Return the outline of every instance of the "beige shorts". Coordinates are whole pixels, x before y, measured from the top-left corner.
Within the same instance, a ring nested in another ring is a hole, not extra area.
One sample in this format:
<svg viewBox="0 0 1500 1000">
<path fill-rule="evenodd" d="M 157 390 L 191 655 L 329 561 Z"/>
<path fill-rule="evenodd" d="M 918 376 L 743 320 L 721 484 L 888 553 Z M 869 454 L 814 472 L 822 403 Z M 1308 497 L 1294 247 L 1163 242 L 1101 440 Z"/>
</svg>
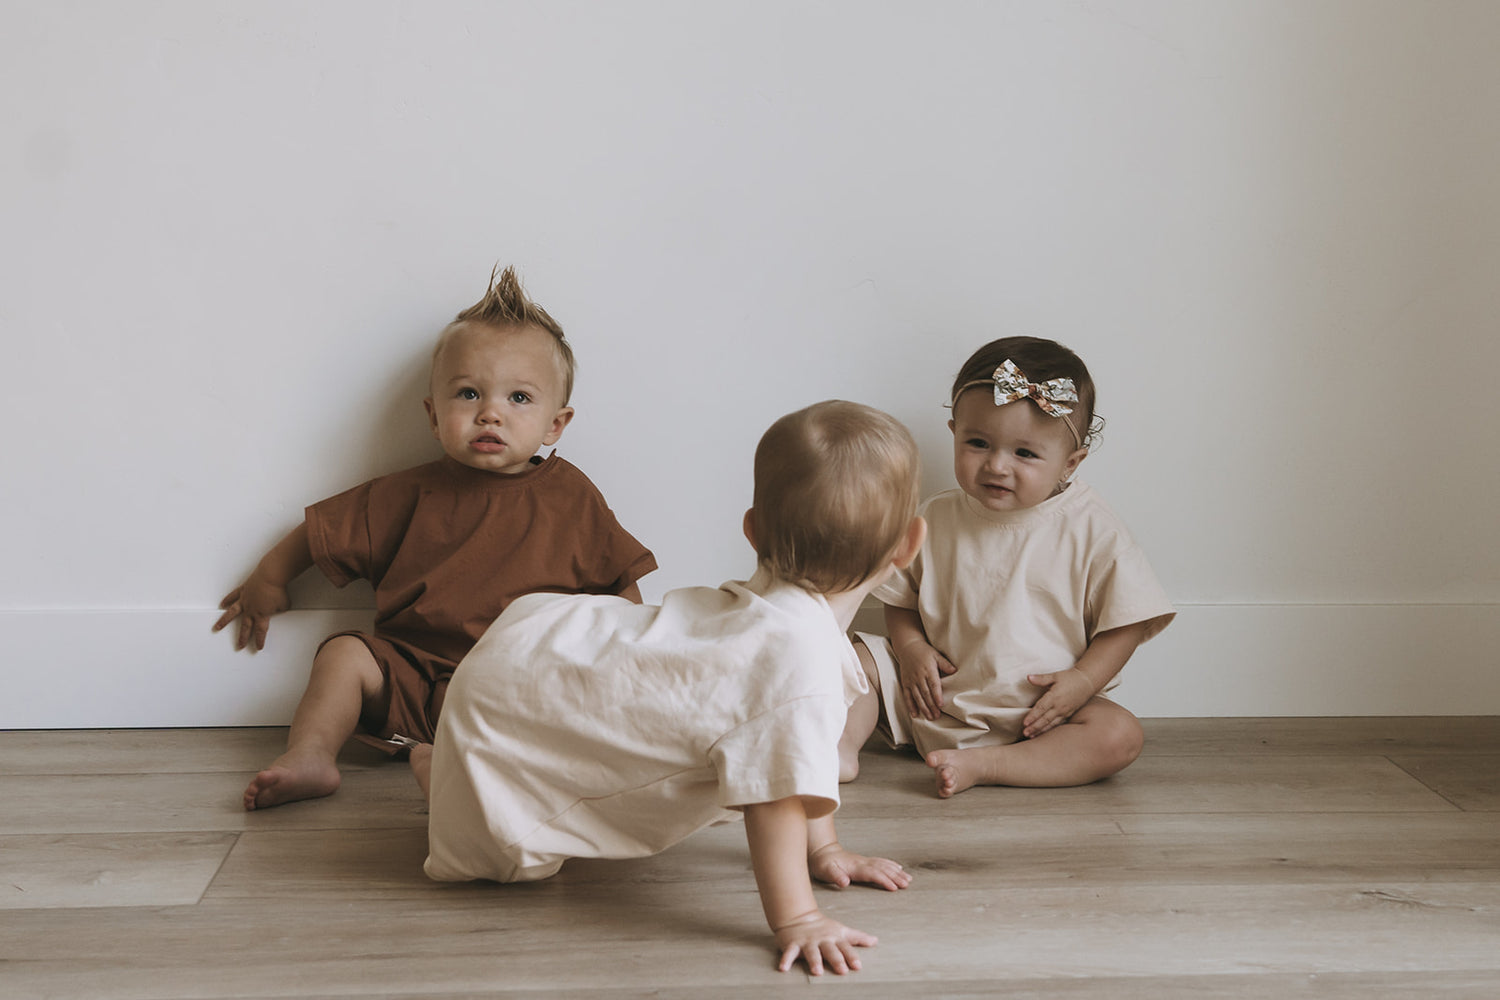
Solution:
<svg viewBox="0 0 1500 1000">
<path fill-rule="evenodd" d="M 879 634 L 855 631 L 852 637 L 868 651 L 876 669 L 873 685 L 878 698 L 880 709 L 876 729 L 891 747 L 900 747 L 912 743 L 910 720 L 901 691 L 897 662 L 888 638 Z"/>
</svg>

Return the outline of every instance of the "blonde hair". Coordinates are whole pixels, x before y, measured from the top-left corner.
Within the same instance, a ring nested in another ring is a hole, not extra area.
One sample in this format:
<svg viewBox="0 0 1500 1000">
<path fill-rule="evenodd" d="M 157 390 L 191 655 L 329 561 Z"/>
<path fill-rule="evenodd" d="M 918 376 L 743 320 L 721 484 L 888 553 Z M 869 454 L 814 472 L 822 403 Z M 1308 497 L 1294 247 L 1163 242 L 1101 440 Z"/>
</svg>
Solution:
<svg viewBox="0 0 1500 1000">
<path fill-rule="evenodd" d="M 561 326 L 543 308 L 528 297 L 513 267 L 508 266 L 501 271 L 498 264 L 494 267 L 486 294 L 477 302 L 459 313 L 440 335 L 433 353 L 434 363 L 455 334 L 471 323 L 501 329 L 536 327 L 552 335 L 564 387 L 562 403 L 566 404 L 571 396 L 576 365 L 574 354 Z"/>
<path fill-rule="evenodd" d="M 759 561 L 776 576 L 822 594 L 850 590 L 882 569 L 902 542 L 918 507 L 919 463 L 917 447 L 907 428 L 886 413 L 857 403 L 831 399 L 780 418 L 764 433 L 755 452 L 752 526 Z"/>
</svg>

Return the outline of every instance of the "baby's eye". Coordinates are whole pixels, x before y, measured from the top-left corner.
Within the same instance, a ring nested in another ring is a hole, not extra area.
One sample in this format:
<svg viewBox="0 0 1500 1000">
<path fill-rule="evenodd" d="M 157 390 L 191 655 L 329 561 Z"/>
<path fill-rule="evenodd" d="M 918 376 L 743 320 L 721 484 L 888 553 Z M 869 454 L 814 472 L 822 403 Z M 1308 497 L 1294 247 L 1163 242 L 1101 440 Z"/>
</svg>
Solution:
<svg viewBox="0 0 1500 1000">
<path fill-rule="evenodd" d="M 518 390 L 510 393 L 509 398 L 510 402 L 518 404 L 523 404 L 531 401 L 531 397 L 523 391 Z"/>
<path fill-rule="evenodd" d="M 968 447 L 978 450 L 988 450 L 989 444 L 986 439 L 972 438 L 965 442 Z"/>
<path fill-rule="evenodd" d="M 1035 458 L 1039 457 L 1035 452 L 1025 448 L 1021 448 L 1016 451 L 1017 456 L 1024 459 Z"/>
<path fill-rule="evenodd" d="M 479 399 L 479 394 L 477 390 L 471 387 L 465 387 L 458 390 L 457 395 L 458 398 L 470 401 Z"/>
</svg>

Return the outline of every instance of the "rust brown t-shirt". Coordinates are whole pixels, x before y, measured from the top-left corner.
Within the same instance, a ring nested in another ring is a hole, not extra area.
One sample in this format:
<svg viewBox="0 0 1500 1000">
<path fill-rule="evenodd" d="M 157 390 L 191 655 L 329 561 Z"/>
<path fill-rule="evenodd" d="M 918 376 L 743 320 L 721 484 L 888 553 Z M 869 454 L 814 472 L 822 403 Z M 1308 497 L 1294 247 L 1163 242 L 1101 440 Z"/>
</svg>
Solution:
<svg viewBox="0 0 1500 1000">
<path fill-rule="evenodd" d="M 533 592 L 618 594 L 657 567 L 653 554 L 619 525 L 598 489 L 580 470 L 554 453 L 524 473 L 505 475 L 472 469 L 448 458 L 376 479 L 306 508 L 306 521 L 313 561 L 334 584 L 342 586 L 355 579 L 368 579 L 375 587 L 375 635 L 398 639 L 456 664 L 514 597 Z"/>
</svg>

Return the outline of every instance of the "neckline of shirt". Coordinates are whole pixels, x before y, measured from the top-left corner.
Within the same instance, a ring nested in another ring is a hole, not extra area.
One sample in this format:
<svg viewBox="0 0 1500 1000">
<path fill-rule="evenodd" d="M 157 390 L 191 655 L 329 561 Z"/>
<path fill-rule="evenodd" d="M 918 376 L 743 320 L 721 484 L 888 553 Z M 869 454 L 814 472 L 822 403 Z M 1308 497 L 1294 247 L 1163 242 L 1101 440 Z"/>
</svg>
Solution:
<svg viewBox="0 0 1500 1000">
<path fill-rule="evenodd" d="M 472 468 L 445 454 L 438 463 L 444 474 L 459 481 L 467 488 L 494 491 L 514 489 L 533 484 L 541 479 L 551 475 L 563 460 L 553 451 L 544 458 L 534 455 L 531 467 L 518 473 L 500 473 Z"/>
</svg>

